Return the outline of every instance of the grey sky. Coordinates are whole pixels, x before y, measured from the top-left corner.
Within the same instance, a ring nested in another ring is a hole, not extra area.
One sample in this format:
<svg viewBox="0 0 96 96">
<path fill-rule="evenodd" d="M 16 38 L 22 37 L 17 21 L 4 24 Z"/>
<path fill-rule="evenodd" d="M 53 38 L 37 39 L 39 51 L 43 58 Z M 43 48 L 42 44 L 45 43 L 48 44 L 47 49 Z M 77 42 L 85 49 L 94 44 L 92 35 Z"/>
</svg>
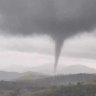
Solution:
<svg viewBox="0 0 96 96">
<path fill-rule="evenodd" d="M 0 35 L 0 65 L 1 69 L 4 68 L 6 68 L 7 71 L 9 68 L 14 69 L 11 67 L 19 67 L 19 68 L 23 66 L 23 67 L 25 66 L 29 67 L 40 66 L 43 64 L 54 64 L 54 43 L 50 37 L 46 36 L 23 37 L 6 36 L 2 35 L 1 37 Z M 60 58 L 59 62 L 59 66 L 65 66 L 77 64 L 81 64 L 86 65 L 90 67 L 96 67 L 96 43 L 95 45 L 96 39 L 93 34 L 89 34 L 85 33 L 80 36 L 76 36 L 67 40 L 66 39 L 65 45 L 62 50 L 61 58 Z M 14 70 L 19 70 L 18 68 Z"/>
<path fill-rule="evenodd" d="M 72 35 L 77 33 L 80 32 L 80 33 L 87 30 L 90 30 L 95 27 L 96 23 L 96 11 L 95 13 L 96 5 L 96 1 L 94 0 L 56 0 L 18 0 L 0 0 L 0 12 L 4 21 L 3 22 L 1 26 L 2 29 L 9 30 L 10 35 L 11 34 L 18 34 L 27 35 L 35 32 L 39 33 L 41 32 L 45 33 L 56 36 L 56 37 L 60 36 L 60 38 L 63 34 L 63 38 L 69 35 Z M 9 33 L 8 32 L 4 31 L 7 33 Z"/>
<path fill-rule="evenodd" d="M 36 36 L 25 37 L 19 36 L 21 37 L 11 36 L 12 37 L 8 36 L 1 35 L 0 38 L 0 50 L 16 51 L 23 52 L 30 52 L 28 53 L 36 52 L 45 54 L 54 55 L 54 43 L 52 39 L 48 36 L 46 35 L 42 36 L 41 35 L 39 36 L 38 36 L 34 35 Z M 93 31 L 93 32 L 89 34 L 86 31 L 84 34 L 75 36 L 66 40 L 62 51 L 62 56 L 69 56 L 67 55 L 74 57 L 74 56 L 78 57 L 76 56 L 83 58 L 96 59 L 96 46 L 95 41 L 96 43 L 96 37 L 94 35 L 95 31 Z"/>
<path fill-rule="evenodd" d="M 96 0 L 54 0 L 0 0 L 0 29 L 4 31 L 0 31 L 1 35 L 3 34 L 6 35 L 10 35 L 10 37 L 15 36 L 17 35 L 19 39 L 20 36 L 25 36 L 24 38 L 26 38 L 26 36 L 29 36 L 34 33 L 38 35 L 39 34 L 46 34 L 53 38 L 54 40 L 56 45 L 55 47 L 56 63 L 57 63 L 59 55 L 60 55 L 61 48 L 63 44 L 63 41 L 67 39 L 71 36 L 73 36 L 77 34 L 80 34 L 86 31 L 87 32 L 91 32 L 96 29 Z M 94 53 L 92 50 L 92 52 L 88 52 L 93 49 L 90 48 L 85 44 L 86 45 L 82 45 L 85 49 L 83 52 L 75 52 L 75 57 L 78 55 L 76 55 L 77 53 L 81 54 L 77 56 L 82 57 L 82 53 L 84 58 L 87 56 L 87 58 L 94 58 L 96 57 Z M 15 45 L 8 46 L 7 45 L 8 49 L 15 50 L 27 51 L 27 48 L 25 47 L 21 47 L 25 45 L 21 40 L 22 44 L 18 45 L 18 43 Z M 33 51 L 30 48 L 37 50 L 37 48 L 32 48 L 31 46 L 33 45 L 30 45 L 29 51 Z M 67 51 L 64 53 L 69 55 L 73 54 L 72 52 L 68 53 L 66 53 Z M 42 51 L 42 48 L 37 51 Z M 49 51 L 44 51 L 50 53 L 52 53 Z M 86 49 L 87 47 L 90 49 Z M 28 45 L 25 44 L 27 47 Z M 79 46 L 81 46 L 80 45 L 76 44 Z M 92 54 L 90 55 L 87 54 Z M 91 44 L 90 46 L 92 46 Z M 94 54 L 94 56 L 92 55 Z M 19 47 L 16 47 L 17 46 Z M 95 48 L 94 49 L 95 51 Z"/>
</svg>

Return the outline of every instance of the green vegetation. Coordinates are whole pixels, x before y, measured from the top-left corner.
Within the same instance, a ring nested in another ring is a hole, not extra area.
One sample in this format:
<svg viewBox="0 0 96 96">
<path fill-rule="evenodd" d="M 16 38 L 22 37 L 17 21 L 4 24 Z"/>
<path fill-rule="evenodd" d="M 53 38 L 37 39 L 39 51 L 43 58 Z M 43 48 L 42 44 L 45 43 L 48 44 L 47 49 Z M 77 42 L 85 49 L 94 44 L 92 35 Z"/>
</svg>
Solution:
<svg viewBox="0 0 96 96">
<path fill-rule="evenodd" d="M 1 81 L 0 84 L 0 96 L 96 96 L 96 85 L 90 84 L 87 85 L 87 84 L 84 85 L 79 83 L 76 85 L 65 86 L 61 86 L 55 87 L 57 86 L 47 88 L 41 87 L 35 87 L 31 85 L 33 84 L 26 83 L 22 82 L 24 83 L 18 82 L 9 82 Z"/>
</svg>

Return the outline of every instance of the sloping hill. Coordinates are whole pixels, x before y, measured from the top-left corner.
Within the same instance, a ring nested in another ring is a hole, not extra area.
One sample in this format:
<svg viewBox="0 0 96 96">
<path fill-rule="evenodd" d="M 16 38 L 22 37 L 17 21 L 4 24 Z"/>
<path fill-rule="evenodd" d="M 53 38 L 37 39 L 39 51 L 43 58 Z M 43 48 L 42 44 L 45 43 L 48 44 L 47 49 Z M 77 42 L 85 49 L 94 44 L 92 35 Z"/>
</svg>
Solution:
<svg viewBox="0 0 96 96">
<path fill-rule="evenodd" d="M 29 96 L 95 96 L 96 94 L 96 84 L 95 86 L 91 85 L 79 85 L 75 86 L 65 86 L 67 87 L 61 86 L 57 87 L 48 89 L 46 90 L 42 89 L 44 90 L 37 91 L 30 94 L 32 95 Z"/>
<path fill-rule="evenodd" d="M 58 67 L 58 69 L 56 73 L 58 75 L 63 74 L 64 75 L 73 74 L 86 73 L 93 74 L 91 73 L 96 73 L 96 69 L 87 67 L 88 66 L 81 65 L 77 65 L 79 64 L 65 67 Z M 51 64 L 46 64 L 38 67 L 32 68 L 30 69 L 34 72 L 43 73 L 47 74 L 54 75 L 53 70 L 54 72 L 54 66 Z"/>
<path fill-rule="evenodd" d="M 15 80 L 21 76 L 21 74 L 16 72 L 12 72 L 0 71 L 0 82 L 2 80 L 6 81 L 10 81 Z"/>
<path fill-rule="evenodd" d="M 16 80 L 19 81 L 31 81 L 40 79 L 47 78 L 49 76 L 47 75 L 34 72 L 26 72 L 21 74 L 23 75 L 21 76 Z"/>
<path fill-rule="evenodd" d="M 62 68 L 63 69 L 59 71 L 59 74 L 73 74 L 86 73 L 88 74 L 89 72 L 89 74 L 96 73 L 96 69 L 87 67 L 88 66 L 80 65 L 74 65 L 70 66 Z"/>
<path fill-rule="evenodd" d="M 16 81 L 14 80 L 21 81 L 29 81 L 39 79 L 48 77 L 48 75 L 38 73 L 34 72 L 27 72 L 23 73 L 11 72 L 4 71 L 0 71 L 0 81 Z"/>
<path fill-rule="evenodd" d="M 66 75 L 56 76 L 52 76 L 50 77 L 37 80 L 34 80 L 36 81 L 31 83 L 35 86 L 47 86 L 45 87 L 52 86 L 58 86 L 63 85 L 76 84 L 79 82 L 83 83 L 84 82 L 89 81 L 96 80 L 96 74 L 75 74 L 71 75 Z"/>
</svg>

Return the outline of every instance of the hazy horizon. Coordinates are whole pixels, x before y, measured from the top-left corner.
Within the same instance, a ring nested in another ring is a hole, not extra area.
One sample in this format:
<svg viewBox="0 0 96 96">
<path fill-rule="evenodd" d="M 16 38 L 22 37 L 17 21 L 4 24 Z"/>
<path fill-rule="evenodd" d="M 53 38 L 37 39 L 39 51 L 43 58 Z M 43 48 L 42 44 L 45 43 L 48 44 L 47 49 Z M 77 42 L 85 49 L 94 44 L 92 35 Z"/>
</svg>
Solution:
<svg viewBox="0 0 96 96">
<path fill-rule="evenodd" d="M 51 38 L 47 36 L 41 36 L 25 37 L 21 37 L 7 36 L 1 35 L 0 38 L 0 69 L 5 68 L 12 65 L 19 66 L 31 67 L 40 66 L 44 64 L 50 64 L 54 65 L 54 44 Z M 61 53 L 61 57 L 60 58 L 58 67 L 59 66 L 64 67 L 64 66 L 78 64 L 85 65 L 89 67 L 96 68 L 96 49 L 96 44 L 95 46 L 96 39 L 93 34 L 94 33 L 90 34 L 86 33 L 80 36 L 76 36 L 70 39 L 67 39 Z"/>
</svg>

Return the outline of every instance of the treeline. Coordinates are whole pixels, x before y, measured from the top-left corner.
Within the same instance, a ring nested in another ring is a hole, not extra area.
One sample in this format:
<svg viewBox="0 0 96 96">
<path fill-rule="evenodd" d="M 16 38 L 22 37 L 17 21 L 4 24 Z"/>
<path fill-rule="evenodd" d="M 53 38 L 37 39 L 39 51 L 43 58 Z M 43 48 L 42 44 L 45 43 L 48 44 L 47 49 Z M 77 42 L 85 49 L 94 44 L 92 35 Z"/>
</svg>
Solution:
<svg viewBox="0 0 96 96">
<path fill-rule="evenodd" d="M 65 87 L 63 86 L 58 88 L 53 92 L 51 93 L 53 94 L 49 96 L 53 96 L 52 95 L 55 96 L 96 96 L 96 86 L 94 85 L 77 85 L 75 86 L 69 86 Z"/>
<path fill-rule="evenodd" d="M 0 84 L 0 96 L 96 96 L 96 85 L 91 84 L 85 85 L 79 83 L 76 85 L 71 85 L 70 83 L 70 86 L 57 86 L 59 87 L 53 86 L 49 88 L 47 87 L 48 88 L 40 87 L 32 87 L 32 84 L 21 82 L 9 82 L 1 81 Z"/>
</svg>

